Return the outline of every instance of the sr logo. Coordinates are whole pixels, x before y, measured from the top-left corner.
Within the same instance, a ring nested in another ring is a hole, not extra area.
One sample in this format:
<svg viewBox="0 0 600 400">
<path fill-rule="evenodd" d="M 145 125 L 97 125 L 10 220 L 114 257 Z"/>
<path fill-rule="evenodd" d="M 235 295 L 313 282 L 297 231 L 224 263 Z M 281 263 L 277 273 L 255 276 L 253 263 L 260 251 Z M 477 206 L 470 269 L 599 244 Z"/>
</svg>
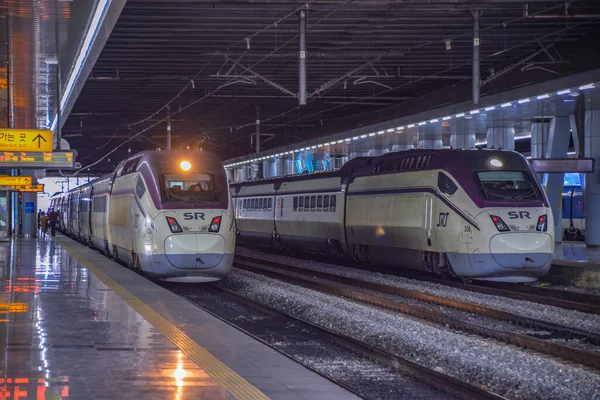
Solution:
<svg viewBox="0 0 600 400">
<path fill-rule="evenodd" d="M 509 214 L 510 219 L 531 219 L 530 217 L 530 213 L 526 211 L 511 211 L 507 213 Z"/>
<path fill-rule="evenodd" d="M 200 219 L 204 220 L 205 218 L 205 214 L 201 212 L 187 212 L 183 214 L 185 220 L 189 220 L 196 219 L 194 220 Z"/>
</svg>

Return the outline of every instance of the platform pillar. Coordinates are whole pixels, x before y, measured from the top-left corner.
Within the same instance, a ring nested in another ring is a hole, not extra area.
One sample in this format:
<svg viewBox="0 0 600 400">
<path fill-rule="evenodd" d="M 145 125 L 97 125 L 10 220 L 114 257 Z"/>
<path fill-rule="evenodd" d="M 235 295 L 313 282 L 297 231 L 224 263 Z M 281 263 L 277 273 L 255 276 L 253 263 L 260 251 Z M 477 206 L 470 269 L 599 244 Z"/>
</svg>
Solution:
<svg viewBox="0 0 600 400">
<path fill-rule="evenodd" d="M 585 227 L 586 231 L 585 236 L 585 241 L 588 246 L 600 246 L 600 109 L 585 110 L 584 135 L 584 153 L 585 157 L 595 158 L 594 172 L 585 175 L 584 195 Z"/>
<path fill-rule="evenodd" d="M 487 148 L 510 150 L 515 150 L 514 144 L 515 132 L 514 127 L 500 126 L 498 127 L 489 127 L 487 133 Z"/>
<path fill-rule="evenodd" d="M 469 149 L 475 147 L 476 139 L 474 121 L 473 119 L 459 118 L 461 119 L 455 119 L 451 124 L 451 129 L 450 144 L 453 149 Z"/>
<path fill-rule="evenodd" d="M 21 207 L 22 223 L 22 234 L 26 237 L 35 237 L 37 232 L 37 193 L 24 192 L 22 195 Z M 32 184 L 37 184 L 36 178 L 31 176 Z"/>
<path fill-rule="evenodd" d="M 554 117 L 551 122 L 548 137 L 548 145 L 546 151 L 546 158 L 563 158 L 567 156 L 568 149 L 571 133 L 570 119 L 568 116 Z M 549 173 L 545 190 L 547 194 L 553 214 L 555 226 L 555 240 L 557 243 L 562 242 L 562 195 L 564 179 L 564 173 Z"/>
<path fill-rule="evenodd" d="M 430 123 L 419 127 L 419 143 L 418 147 L 426 149 L 439 149 L 443 147 L 442 136 L 442 129 L 441 123 Z"/>
</svg>

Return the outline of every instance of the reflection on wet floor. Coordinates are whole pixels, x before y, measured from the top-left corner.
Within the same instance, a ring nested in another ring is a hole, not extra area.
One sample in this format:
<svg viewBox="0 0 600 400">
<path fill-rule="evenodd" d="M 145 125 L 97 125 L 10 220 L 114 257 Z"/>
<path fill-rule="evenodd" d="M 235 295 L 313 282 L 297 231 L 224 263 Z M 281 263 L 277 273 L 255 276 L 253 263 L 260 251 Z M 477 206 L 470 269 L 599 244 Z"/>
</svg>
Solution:
<svg viewBox="0 0 600 400">
<path fill-rule="evenodd" d="M 0 288 L 0 399 L 186 399 L 191 398 L 230 399 L 229 393 L 215 383 L 209 376 L 132 309 L 114 292 L 91 274 L 50 238 L 26 240 L 21 239 L 0 243 L 0 274 L 4 283 Z"/>
<path fill-rule="evenodd" d="M 555 247 L 554 258 L 556 260 L 564 260 L 586 262 L 598 264 L 600 268 L 600 248 L 586 247 L 585 243 L 579 242 L 564 242 L 562 243 L 557 243 Z"/>
</svg>

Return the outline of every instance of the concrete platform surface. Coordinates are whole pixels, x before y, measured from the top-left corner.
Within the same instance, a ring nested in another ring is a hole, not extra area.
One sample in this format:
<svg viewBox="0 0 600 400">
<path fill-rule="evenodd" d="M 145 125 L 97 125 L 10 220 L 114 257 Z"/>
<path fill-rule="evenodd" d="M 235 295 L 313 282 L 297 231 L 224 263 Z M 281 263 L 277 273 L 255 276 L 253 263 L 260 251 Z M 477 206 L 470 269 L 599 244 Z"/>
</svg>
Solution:
<svg viewBox="0 0 600 400">
<path fill-rule="evenodd" d="M 0 398 L 15 399 L 265 399 L 269 398 L 294 399 L 354 399 L 353 395 L 168 291 L 104 257 L 100 254 L 70 239 L 58 236 L 52 239 L 15 239 L 7 243 L 0 243 L 0 270 L 4 284 L 0 289 Z"/>
</svg>

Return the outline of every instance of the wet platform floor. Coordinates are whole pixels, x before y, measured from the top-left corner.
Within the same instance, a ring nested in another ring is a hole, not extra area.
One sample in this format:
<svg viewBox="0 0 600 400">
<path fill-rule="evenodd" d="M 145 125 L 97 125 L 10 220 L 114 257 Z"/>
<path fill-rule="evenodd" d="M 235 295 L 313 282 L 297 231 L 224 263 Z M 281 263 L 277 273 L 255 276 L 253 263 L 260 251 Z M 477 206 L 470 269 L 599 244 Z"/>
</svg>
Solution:
<svg viewBox="0 0 600 400">
<path fill-rule="evenodd" d="M 0 399 L 229 399 L 233 397 L 128 305 L 123 299 L 77 262 L 53 240 L 33 239 L 0 243 L 0 271 L 4 283 L 0 288 Z"/>
<path fill-rule="evenodd" d="M 555 247 L 553 264 L 564 264 L 581 263 L 587 266 L 592 266 L 596 265 L 600 269 L 600 248 L 592 247 L 588 247 L 582 242 L 564 242 L 560 243 L 557 243 Z"/>
</svg>

